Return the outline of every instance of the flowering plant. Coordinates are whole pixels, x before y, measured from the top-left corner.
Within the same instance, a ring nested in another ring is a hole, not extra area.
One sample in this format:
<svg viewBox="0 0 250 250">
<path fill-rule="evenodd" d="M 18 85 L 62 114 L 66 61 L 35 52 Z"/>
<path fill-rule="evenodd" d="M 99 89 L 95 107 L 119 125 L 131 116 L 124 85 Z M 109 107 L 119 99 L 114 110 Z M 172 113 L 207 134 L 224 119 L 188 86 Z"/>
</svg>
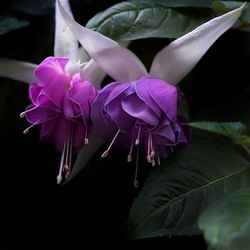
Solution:
<svg viewBox="0 0 250 250">
<path fill-rule="evenodd" d="M 232 249 L 236 246 L 248 247 L 247 238 L 249 211 L 249 163 L 250 141 L 246 124 L 249 117 L 244 119 L 244 115 L 233 116 L 233 107 L 228 108 L 230 112 L 224 110 L 227 122 L 223 122 L 218 106 L 210 111 L 217 98 L 223 99 L 228 87 L 223 77 L 214 73 L 213 64 L 218 63 L 213 57 L 208 67 L 199 68 L 207 59 L 201 59 L 214 43 L 218 47 L 216 40 L 232 27 L 238 35 L 248 23 L 248 4 L 216 1 L 212 4 L 205 2 L 187 1 L 135 0 L 122 2 L 95 16 L 84 26 L 75 21 L 68 0 L 57 0 L 55 4 L 55 25 L 54 54 L 43 58 L 37 65 L 11 59 L 0 59 L 0 76 L 29 83 L 29 104 L 21 114 L 31 125 L 23 131 L 26 135 L 33 126 L 39 127 L 41 141 L 53 144 L 61 155 L 58 173 L 49 175 L 57 178 L 57 184 L 67 181 L 63 186 L 56 187 L 50 184 L 59 198 L 62 191 L 64 199 L 54 204 L 59 211 L 56 222 L 60 237 L 63 230 L 62 220 L 67 212 L 66 225 L 71 228 L 84 225 L 85 230 L 67 230 L 66 245 L 59 248 L 67 246 L 75 234 L 81 238 L 75 246 L 94 238 L 92 233 L 96 226 L 105 225 L 102 230 L 103 238 L 110 246 L 118 237 L 118 247 L 126 245 L 124 234 L 111 230 L 119 223 L 125 225 L 128 216 L 128 235 L 130 240 L 140 240 L 141 244 L 150 238 L 202 234 L 212 249 Z M 41 150 L 35 158 L 38 165 L 40 160 L 45 172 L 51 159 Z M 78 201 L 80 196 L 85 198 L 84 208 Z M 248 91 L 238 86 L 248 99 Z M 214 18 L 214 11 L 224 11 Z M 239 49 L 227 45 L 232 52 Z M 223 86 L 222 96 L 218 82 Z M 194 80 L 201 71 L 203 76 Z M 68 221 L 69 216 L 73 216 L 73 222 Z M 155 37 L 169 39 L 146 39 Z M 174 241 L 164 238 L 169 244 Z M 209 93 L 209 99 L 205 98 L 205 93 Z M 38 147 L 47 148 L 46 143 Z M 238 23 L 240 17 L 244 25 Z M 130 173 L 131 166 L 136 168 Z M 128 49 L 124 47 L 131 42 Z M 124 199 L 128 192 L 130 197 Z M 110 231 L 112 236 L 108 237 Z"/>
</svg>

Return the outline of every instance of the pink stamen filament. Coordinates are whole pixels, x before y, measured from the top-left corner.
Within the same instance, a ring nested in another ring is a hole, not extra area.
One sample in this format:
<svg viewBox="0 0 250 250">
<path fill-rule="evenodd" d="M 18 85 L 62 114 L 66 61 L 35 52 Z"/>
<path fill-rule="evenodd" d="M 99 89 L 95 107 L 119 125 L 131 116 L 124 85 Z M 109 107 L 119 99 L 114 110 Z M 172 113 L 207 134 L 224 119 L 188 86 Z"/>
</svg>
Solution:
<svg viewBox="0 0 250 250">
<path fill-rule="evenodd" d="M 57 184 L 60 184 L 62 180 L 62 173 L 64 165 L 65 152 L 66 148 L 66 142 L 65 140 L 64 145 L 61 157 L 60 165 L 58 174 L 56 178 L 57 178 Z"/>
<path fill-rule="evenodd" d="M 138 179 L 137 178 L 138 174 L 139 160 L 139 147 L 137 147 L 136 154 L 136 166 L 135 170 L 134 183 L 134 187 L 137 188 L 138 188 Z"/>
<path fill-rule="evenodd" d="M 88 134 L 87 127 L 84 129 L 86 129 L 85 132 L 84 144 L 88 144 L 89 142 L 88 138 Z"/>
<path fill-rule="evenodd" d="M 39 124 L 40 120 L 36 122 L 30 126 L 26 128 L 23 132 L 23 134 L 27 134 L 31 128 L 38 124 Z"/>
<path fill-rule="evenodd" d="M 138 131 L 137 137 L 135 141 L 135 144 L 136 146 L 139 145 L 140 141 L 141 125 L 140 124 Z"/>
<path fill-rule="evenodd" d="M 150 153 L 151 149 L 150 151 L 151 147 L 150 138 L 150 132 L 148 135 L 148 139 L 147 146 L 148 144 L 147 149 L 147 160 L 150 164 L 152 162 L 151 159 Z"/>
<path fill-rule="evenodd" d="M 127 161 L 130 162 L 132 161 L 132 154 L 134 142 L 132 141 L 130 149 L 129 154 L 127 157 Z"/>
<path fill-rule="evenodd" d="M 118 130 L 111 142 L 108 148 L 107 147 L 107 151 L 106 149 L 103 154 L 102 153 L 101 158 L 105 158 L 108 154 L 110 149 L 115 141 L 120 132 L 120 130 Z"/>
<path fill-rule="evenodd" d="M 160 167 L 160 157 L 158 153 L 157 158 L 157 162 Z"/>
<path fill-rule="evenodd" d="M 71 171 L 71 161 L 72 157 L 73 139 L 73 127 L 70 127 L 70 130 L 67 138 L 65 141 L 61 158 L 60 166 L 59 171 L 57 178 L 57 184 L 60 184 L 63 178 L 62 173 L 65 172 L 65 179 L 68 179 L 69 175 Z"/>
<path fill-rule="evenodd" d="M 20 118 L 24 118 L 25 114 L 37 108 L 37 106 L 34 107 L 21 113 L 20 113 L 19 117 L 20 115 Z"/>
</svg>

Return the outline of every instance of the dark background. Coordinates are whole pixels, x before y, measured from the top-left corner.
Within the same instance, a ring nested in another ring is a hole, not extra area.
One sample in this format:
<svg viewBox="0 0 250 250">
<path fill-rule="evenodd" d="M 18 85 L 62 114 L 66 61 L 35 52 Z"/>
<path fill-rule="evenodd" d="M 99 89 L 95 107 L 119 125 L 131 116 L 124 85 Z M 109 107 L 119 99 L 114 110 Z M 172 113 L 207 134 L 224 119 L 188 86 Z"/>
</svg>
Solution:
<svg viewBox="0 0 250 250">
<path fill-rule="evenodd" d="M 99 159 L 104 147 L 95 155 L 87 167 L 73 180 L 65 186 L 56 186 L 56 177 L 60 159 L 60 154 L 55 151 L 53 145 L 39 144 L 39 128 L 32 129 L 28 135 L 21 134 L 28 124 L 25 120 L 20 119 L 19 115 L 29 103 L 26 84 L 1 78 L 0 83 L 0 105 L 1 187 L 1 234 L 0 249 L 55 249 L 92 249 L 97 246 L 120 249 L 135 249 L 149 247 L 155 249 L 176 249 L 182 247 L 202 250 L 206 247 L 202 236 L 162 238 L 144 240 L 128 243 L 127 238 L 127 219 L 131 203 L 138 193 L 133 187 L 133 165 L 126 163 L 127 152 L 112 149 L 110 156 L 105 159 Z M 216 42 L 191 73 L 181 84 L 181 88 L 190 100 L 191 120 L 221 120 L 230 121 L 241 119 L 245 121 L 250 120 L 249 99 L 250 93 L 248 75 L 249 75 L 250 37 L 249 33 L 231 29 Z M 38 63 L 48 56 L 53 54 L 53 34 L 54 28 L 53 5 L 50 1 L 26 1 L 7 1 L 2 9 L 30 22 L 28 27 L 0 36 L 0 56 Z M 76 20 L 83 24 L 95 14 L 120 1 L 76 0 L 71 3 Z M 139 56 L 143 59 L 148 51 L 155 53 L 169 41 L 162 39 L 150 39 L 133 42 L 130 47 Z M 141 187 L 149 171 L 149 167 L 141 159 L 140 166 L 145 165 L 140 170 L 140 175 L 139 179 Z"/>
</svg>

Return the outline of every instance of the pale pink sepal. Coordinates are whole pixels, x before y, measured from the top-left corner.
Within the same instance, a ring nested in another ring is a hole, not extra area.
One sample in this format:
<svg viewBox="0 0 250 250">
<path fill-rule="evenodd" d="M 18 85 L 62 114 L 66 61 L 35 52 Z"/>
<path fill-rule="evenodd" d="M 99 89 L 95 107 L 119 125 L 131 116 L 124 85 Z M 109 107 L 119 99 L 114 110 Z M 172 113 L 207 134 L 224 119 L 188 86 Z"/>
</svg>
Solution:
<svg viewBox="0 0 250 250">
<path fill-rule="evenodd" d="M 34 72 L 35 68 L 37 65 L 31 63 L 20 61 L 10 59 L 0 58 L 0 77 L 4 77 L 23 82 L 28 83 L 34 82 L 36 79 L 34 75 Z"/>
<path fill-rule="evenodd" d="M 65 22 L 63 17 L 58 9 L 58 5 L 56 3 L 55 8 L 55 32 L 54 51 L 54 55 L 57 57 L 66 57 L 71 59 L 72 60 L 76 60 L 79 56 L 78 54 L 79 52 L 83 55 L 81 56 L 87 59 L 87 55 L 85 51 L 79 51 L 78 46 L 78 41 Z M 73 17 L 70 6 L 68 0 L 61 0 L 61 3 L 63 7 L 72 18 L 74 18 Z"/>
<path fill-rule="evenodd" d="M 65 10 L 59 1 L 57 1 L 57 5 L 62 16 L 72 32 L 85 49 L 91 58 L 93 58 L 101 69 L 108 74 L 117 81 L 131 81 L 136 80 L 142 76 L 148 74 L 144 66 L 140 60 L 131 52 L 120 45 L 116 42 L 108 38 L 97 32 L 88 29 L 83 27 L 74 20 Z"/>
<path fill-rule="evenodd" d="M 172 84 L 177 84 L 191 71 L 201 58 L 215 41 L 226 31 L 235 23 L 241 14 L 245 4 L 239 8 L 211 20 L 198 27 L 194 30 L 174 41 L 166 47 L 159 52 L 154 58 L 150 72 L 150 75 L 167 81 Z"/>
</svg>

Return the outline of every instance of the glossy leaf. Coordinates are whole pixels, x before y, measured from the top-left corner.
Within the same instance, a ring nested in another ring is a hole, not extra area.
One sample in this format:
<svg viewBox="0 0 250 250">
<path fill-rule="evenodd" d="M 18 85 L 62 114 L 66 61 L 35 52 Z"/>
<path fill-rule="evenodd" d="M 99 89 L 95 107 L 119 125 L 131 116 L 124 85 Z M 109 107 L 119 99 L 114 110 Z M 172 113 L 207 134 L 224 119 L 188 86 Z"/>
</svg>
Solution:
<svg viewBox="0 0 250 250">
<path fill-rule="evenodd" d="M 250 188 L 246 188 L 244 189 L 240 189 L 221 199 L 214 203 L 205 210 L 200 218 L 199 223 L 199 227 L 204 233 L 205 238 L 210 248 L 208 249 L 219 250 L 236 250 L 234 249 L 248 250 L 250 245 Z"/>
<path fill-rule="evenodd" d="M 247 136 L 247 129 L 245 125 L 240 122 L 208 122 L 202 121 L 204 122 L 194 122 L 189 124 L 193 127 L 200 129 L 219 134 L 226 136 L 233 140 L 236 143 L 242 145 L 250 154 L 250 137 Z"/>
<path fill-rule="evenodd" d="M 129 227 L 131 239 L 138 239 L 152 237 L 179 235 L 192 235 L 200 232 L 197 227 L 198 219 L 203 210 L 214 201 L 223 195 L 230 193 L 240 187 L 244 187 L 250 185 L 250 172 L 249 163 L 236 152 L 227 144 L 198 139 L 193 139 L 192 143 L 182 151 L 166 160 L 163 164 L 155 169 L 148 178 L 141 192 L 132 207 L 129 219 Z"/>
<path fill-rule="evenodd" d="M 184 1 L 162 0 L 151 1 L 147 0 L 131 0 L 133 1 L 124 2 L 117 4 L 108 9 L 102 13 L 95 16 L 87 23 L 87 27 L 99 32 L 117 41 L 132 40 L 152 37 L 175 38 L 179 37 L 195 28 L 211 18 L 211 12 L 210 8 L 211 1 Z M 185 7 L 196 7 L 191 10 Z"/>
</svg>

